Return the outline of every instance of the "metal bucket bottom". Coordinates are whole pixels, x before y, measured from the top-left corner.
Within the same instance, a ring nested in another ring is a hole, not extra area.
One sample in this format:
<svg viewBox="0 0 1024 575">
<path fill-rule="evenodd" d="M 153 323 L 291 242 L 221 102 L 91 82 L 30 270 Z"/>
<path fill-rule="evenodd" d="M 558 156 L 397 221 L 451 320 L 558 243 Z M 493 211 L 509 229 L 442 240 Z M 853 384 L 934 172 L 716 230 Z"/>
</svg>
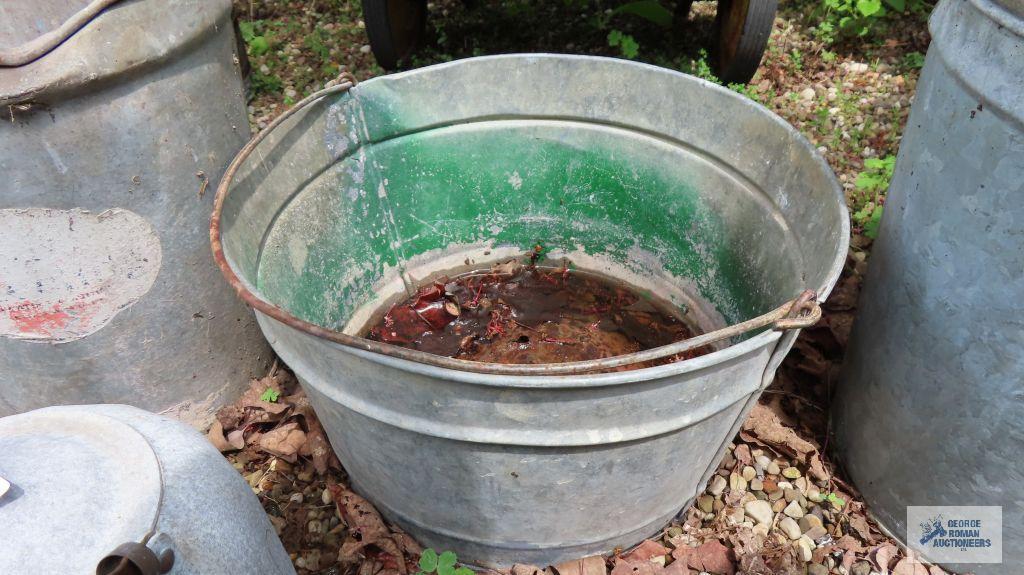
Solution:
<svg viewBox="0 0 1024 575">
<path fill-rule="evenodd" d="M 639 541 L 680 510 L 699 490 L 796 335 L 765 329 L 693 360 L 617 373 L 541 375 L 483 373 L 472 366 L 450 367 L 352 336 L 381 304 L 436 273 L 497 261 L 543 245 L 554 258 L 568 257 L 580 267 L 620 278 L 697 312 L 708 326 L 735 324 L 780 305 L 808 287 L 824 298 L 837 278 L 845 256 L 848 225 L 843 196 L 826 163 L 791 127 L 747 99 L 691 77 L 648 66 L 608 59 L 541 55 L 479 58 L 385 77 L 315 97 L 237 158 L 217 193 L 219 210 L 212 227 L 215 254 L 242 296 L 256 307 L 263 333 L 306 388 L 335 449 L 360 492 L 427 546 L 452 549 L 471 564 L 497 567 L 519 562 L 549 564 Z"/>
<path fill-rule="evenodd" d="M 692 486 L 701 481 L 704 469 L 677 455 L 682 451 L 720 445 L 721 428 L 730 426 L 743 408 L 743 400 L 731 403 L 691 427 L 636 441 L 571 447 L 484 445 L 432 436 L 398 428 L 335 403 L 327 396 L 314 392 L 316 405 L 336 406 L 325 411 L 342 426 L 334 430 L 334 447 L 342 461 L 358 465 L 352 477 L 355 488 L 378 505 L 387 518 L 400 525 L 418 540 L 437 549 L 457 549 L 460 557 L 471 558 L 480 565 L 543 564 L 608 552 L 617 547 L 626 548 L 656 532 L 688 505 L 694 494 Z M 382 452 L 378 445 L 358 439 L 368 433 L 388 440 L 388 449 Z M 432 518 L 451 515 L 445 508 L 458 509 L 452 523 L 436 523 Z M 524 507 L 531 510 L 529 527 L 516 521 Z M 431 480 L 438 475 L 455 476 L 451 482 Z M 644 493 L 654 485 L 660 486 L 653 499 Z M 425 459 L 412 454 L 443 454 Z M 608 492 L 608 485 L 618 486 L 614 495 Z M 644 513 L 635 512 L 638 504 L 643 506 Z"/>
</svg>

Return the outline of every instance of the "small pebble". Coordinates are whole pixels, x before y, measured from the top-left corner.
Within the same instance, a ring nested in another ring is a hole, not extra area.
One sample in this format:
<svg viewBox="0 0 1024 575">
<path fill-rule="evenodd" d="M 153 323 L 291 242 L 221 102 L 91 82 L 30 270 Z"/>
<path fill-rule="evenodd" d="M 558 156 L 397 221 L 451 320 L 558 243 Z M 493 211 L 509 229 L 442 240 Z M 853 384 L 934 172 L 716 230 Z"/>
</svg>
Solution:
<svg viewBox="0 0 1024 575">
<path fill-rule="evenodd" d="M 781 513 L 785 509 L 787 504 L 784 499 L 779 499 L 772 504 L 772 510 L 777 513 Z"/>
<path fill-rule="evenodd" d="M 822 528 L 823 526 L 822 520 L 818 517 L 812 514 L 805 514 L 803 517 L 799 518 L 799 525 L 802 531 L 805 533 L 815 527 Z"/>
<path fill-rule="evenodd" d="M 746 490 L 747 486 L 747 481 L 739 474 L 734 472 L 730 474 L 729 481 L 729 486 L 732 491 L 742 491 Z"/>
<path fill-rule="evenodd" d="M 750 466 L 745 466 L 742 470 L 742 475 L 743 479 L 749 482 L 755 478 L 757 474 L 755 469 Z"/>
<path fill-rule="evenodd" d="M 782 471 L 782 475 L 787 478 L 791 479 L 795 479 L 801 477 L 801 473 L 800 470 L 794 467 L 788 467 Z"/>
<path fill-rule="evenodd" d="M 757 522 L 770 525 L 773 519 L 774 515 L 771 505 L 767 502 L 759 500 L 747 502 L 744 506 L 744 510 L 746 514 Z"/>
<path fill-rule="evenodd" d="M 360 52 L 364 54 L 366 54 L 370 53 L 371 49 L 370 45 L 367 44 L 360 47 Z"/>
<path fill-rule="evenodd" d="M 755 462 L 756 466 L 763 470 L 768 470 L 771 464 L 771 459 L 766 456 L 762 455 L 755 456 Z"/>
<path fill-rule="evenodd" d="M 719 475 L 714 475 L 711 480 L 708 489 L 708 493 L 716 497 L 720 496 L 724 491 L 724 490 L 727 485 L 727 481 L 723 477 Z"/>
<path fill-rule="evenodd" d="M 293 503 L 299 504 L 303 503 L 304 497 L 302 493 L 294 493 L 289 497 L 289 501 Z"/>
<path fill-rule="evenodd" d="M 870 563 L 862 561 L 854 564 L 850 571 L 851 575 L 870 575 L 872 569 Z"/>
<path fill-rule="evenodd" d="M 699 509 L 705 513 L 710 513 L 713 507 L 714 497 L 710 495 L 705 494 L 698 497 L 697 500 L 697 505 Z"/>
<path fill-rule="evenodd" d="M 785 507 L 783 513 L 786 515 L 795 519 L 799 519 L 805 515 L 804 510 L 800 506 L 798 502 L 792 501 Z"/>
<path fill-rule="evenodd" d="M 813 563 L 808 566 L 807 575 L 829 575 L 829 570 L 826 566 L 819 564 L 815 564 Z"/>
<path fill-rule="evenodd" d="M 759 492 L 763 490 L 763 480 L 756 478 L 751 479 L 749 485 L 750 490 L 754 491 Z"/>
<path fill-rule="evenodd" d="M 780 474 L 780 468 L 778 464 L 773 461 L 766 468 L 767 473 L 771 475 L 776 475 Z"/>
<path fill-rule="evenodd" d="M 801 537 L 801 539 L 797 540 L 794 544 L 801 560 L 806 563 L 810 562 L 813 557 L 813 548 L 807 542 L 806 538 Z"/>
<path fill-rule="evenodd" d="M 816 541 L 828 535 L 827 530 L 823 527 L 813 527 L 803 534 L 807 536 L 812 540 Z"/>
<path fill-rule="evenodd" d="M 324 489 L 321 496 L 322 501 L 324 505 L 329 505 L 333 502 L 333 498 L 331 493 L 329 489 Z"/>
<path fill-rule="evenodd" d="M 778 526 L 789 539 L 793 540 L 797 540 L 801 537 L 802 533 L 798 524 L 793 518 L 786 516 L 779 521 Z"/>
<path fill-rule="evenodd" d="M 727 522 L 732 525 L 738 525 L 744 522 L 745 514 L 743 508 L 738 507 L 734 507 L 726 512 Z"/>
</svg>

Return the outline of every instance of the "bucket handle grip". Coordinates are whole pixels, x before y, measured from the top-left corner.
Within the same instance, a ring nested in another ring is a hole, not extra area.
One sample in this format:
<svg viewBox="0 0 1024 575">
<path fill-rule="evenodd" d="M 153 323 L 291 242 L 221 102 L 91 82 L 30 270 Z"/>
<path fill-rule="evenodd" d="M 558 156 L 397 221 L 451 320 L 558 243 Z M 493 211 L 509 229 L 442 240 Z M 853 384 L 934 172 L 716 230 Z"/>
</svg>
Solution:
<svg viewBox="0 0 1024 575">
<path fill-rule="evenodd" d="M 268 134 L 288 118 L 305 107 L 327 96 L 348 91 L 358 83 L 347 71 L 331 84 L 305 98 L 276 118 L 241 149 L 226 170 L 218 186 L 210 228 L 211 245 L 215 261 L 228 281 L 242 300 L 257 311 L 289 327 L 344 346 L 447 369 L 488 374 L 549 376 L 591 373 L 666 358 L 737 337 L 749 332 L 769 328 L 778 331 L 796 330 L 812 326 L 820 320 L 822 313 L 815 291 L 809 289 L 766 314 L 707 333 L 659 347 L 609 358 L 550 364 L 505 364 L 478 362 L 436 355 L 348 334 L 309 322 L 266 300 L 237 275 L 225 255 L 221 238 L 221 221 L 223 208 L 234 176 L 241 165 Z"/>
</svg>

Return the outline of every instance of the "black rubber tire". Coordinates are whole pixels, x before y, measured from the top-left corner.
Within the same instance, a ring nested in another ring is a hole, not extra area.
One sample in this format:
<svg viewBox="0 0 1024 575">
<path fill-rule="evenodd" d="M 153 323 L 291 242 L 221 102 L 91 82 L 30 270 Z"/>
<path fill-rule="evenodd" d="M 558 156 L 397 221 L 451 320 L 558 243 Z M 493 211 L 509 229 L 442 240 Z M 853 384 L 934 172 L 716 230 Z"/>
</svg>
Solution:
<svg viewBox="0 0 1024 575">
<path fill-rule="evenodd" d="M 748 83 L 758 69 L 768 42 L 777 10 L 778 0 L 719 0 L 717 9 L 716 24 L 717 47 L 716 52 L 716 75 L 725 83 Z"/>
<path fill-rule="evenodd" d="M 362 0 L 363 17 L 371 49 L 379 65 L 387 70 L 395 70 L 414 50 L 423 36 L 427 15 L 427 0 Z"/>
</svg>

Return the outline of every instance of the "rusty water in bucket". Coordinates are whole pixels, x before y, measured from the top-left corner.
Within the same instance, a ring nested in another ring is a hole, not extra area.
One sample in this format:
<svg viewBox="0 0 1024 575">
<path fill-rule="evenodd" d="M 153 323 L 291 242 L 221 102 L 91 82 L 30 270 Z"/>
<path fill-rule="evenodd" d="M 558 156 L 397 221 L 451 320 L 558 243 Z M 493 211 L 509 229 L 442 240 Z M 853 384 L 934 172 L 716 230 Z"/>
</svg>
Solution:
<svg viewBox="0 0 1024 575">
<path fill-rule="evenodd" d="M 211 228 L 214 256 L 241 297 L 255 308 L 266 337 L 301 382 L 356 490 L 425 546 L 453 551 L 475 565 L 550 564 L 629 546 L 659 530 L 700 491 L 801 328 L 813 324 L 844 263 L 849 225 L 842 191 L 825 161 L 792 127 L 749 99 L 694 77 L 634 62 L 582 56 L 508 55 L 464 60 L 329 88 L 300 103 L 242 151 L 219 186 Z M 682 341 L 608 358 L 540 364 L 507 364 L 448 357 L 360 337 L 376 315 L 443 275 L 453 277 L 521 257 L 542 242 L 549 268 L 565 262 L 654 295 L 687 313 L 705 333 Z M 711 344 L 714 351 L 681 361 L 654 361 Z"/>
<path fill-rule="evenodd" d="M 560 267 L 544 267 L 536 263 L 542 249 L 539 244 L 526 262 L 515 259 L 493 266 L 431 281 L 420 287 L 413 296 L 388 307 L 364 332 L 364 337 L 434 354 L 474 361 L 516 364 L 558 363 L 616 356 L 658 347 L 692 337 L 701 331 L 682 309 L 615 279 L 571 268 L 567 261 Z M 616 370 L 633 369 L 689 359 L 711 351 L 710 345 L 656 361 L 621 367 Z"/>
</svg>

